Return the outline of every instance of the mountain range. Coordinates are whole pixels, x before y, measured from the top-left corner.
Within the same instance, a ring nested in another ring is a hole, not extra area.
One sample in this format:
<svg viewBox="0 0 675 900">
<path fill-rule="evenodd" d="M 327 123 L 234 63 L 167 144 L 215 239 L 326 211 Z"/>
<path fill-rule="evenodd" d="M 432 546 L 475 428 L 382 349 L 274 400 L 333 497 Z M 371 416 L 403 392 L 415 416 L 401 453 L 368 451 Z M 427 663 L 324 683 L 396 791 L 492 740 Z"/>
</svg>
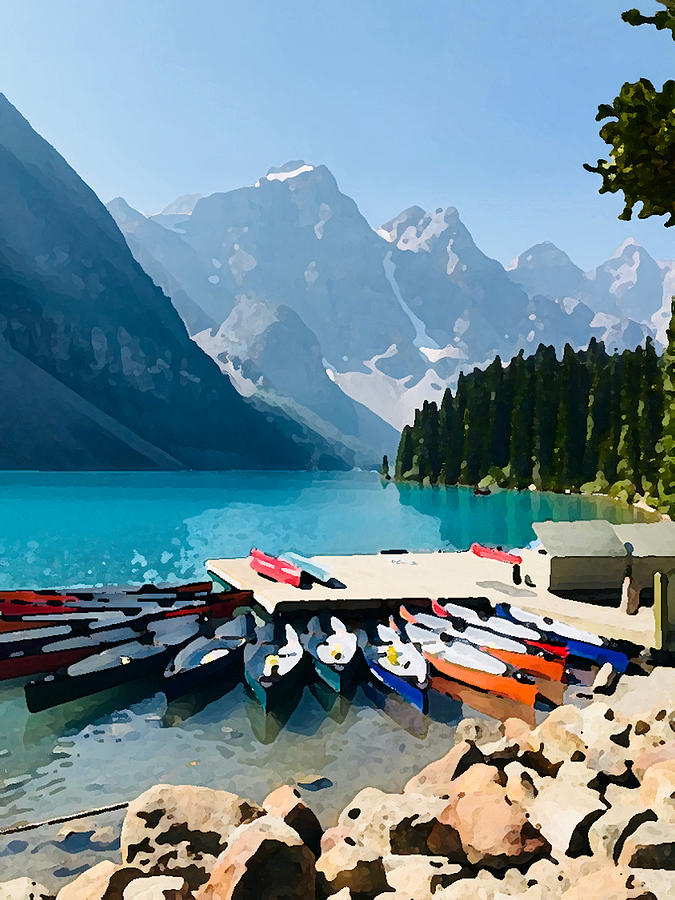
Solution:
<svg viewBox="0 0 675 900">
<path fill-rule="evenodd" d="M 654 261 L 636 242 L 627 241 L 612 258 L 586 274 L 550 242 L 533 246 L 506 268 L 479 249 L 455 208 L 409 208 L 374 230 L 325 166 L 294 161 L 270 170 L 253 185 L 207 196 L 185 193 L 157 214 L 144 215 L 119 197 L 105 206 L 51 145 L 0 95 L 0 384 L 0 467 L 41 469 L 124 468 L 341 468 L 370 465 L 396 448 L 399 431 L 423 400 L 437 398 L 465 371 L 543 344 L 585 346 L 593 335 L 612 349 L 635 345 L 649 335 L 664 339 L 670 293 L 675 286 L 675 263 Z"/>
<path fill-rule="evenodd" d="M 278 410 L 243 398 L 208 355 L 191 339 L 176 310 L 131 254 L 126 241 L 102 203 L 59 154 L 35 132 L 8 100 L 0 94 L 0 451 L 0 467 L 19 469 L 261 468 L 347 467 L 350 463 L 319 436 Z"/>
<path fill-rule="evenodd" d="M 586 274 L 561 250 L 547 242 L 531 247 L 507 267 L 480 251 L 455 208 L 408 208 L 377 229 L 372 228 L 326 167 L 299 160 L 272 169 L 252 185 L 208 196 L 184 195 L 157 215 L 143 215 L 119 197 L 107 204 L 137 260 L 174 303 L 195 342 L 216 361 L 244 396 L 265 398 L 331 440 L 338 436 L 363 460 L 370 450 L 391 449 L 393 431 L 399 431 L 425 399 L 439 399 L 446 386 L 455 384 L 460 371 L 486 366 L 498 353 L 505 362 L 523 348 L 534 351 L 539 343 L 584 347 L 593 335 L 611 350 L 634 347 L 649 335 L 663 341 L 670 303 L 664 302 L 675 283 L 675 263 L 657 263 L 644 249 L 629 239 L 612 258 Z"/>
</svg>

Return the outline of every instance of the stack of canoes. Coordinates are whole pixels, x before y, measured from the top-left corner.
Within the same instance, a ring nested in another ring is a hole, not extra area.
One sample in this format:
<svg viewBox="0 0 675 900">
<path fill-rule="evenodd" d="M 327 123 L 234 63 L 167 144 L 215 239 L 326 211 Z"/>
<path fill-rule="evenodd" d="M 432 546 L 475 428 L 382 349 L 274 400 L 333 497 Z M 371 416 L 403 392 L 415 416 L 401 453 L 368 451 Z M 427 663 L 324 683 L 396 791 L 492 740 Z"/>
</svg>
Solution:
<svg viewBox="0 0 675 900">
<path fill-rule="evenodd" d="M 249 563 L 252 569 L 259 574 L 277 582 L 290 585 L 297 588 L 314 580 L 323 583 L 328 583 L 331 579 L 331 572 L 313 560 L 290 551 L 274 556 L 266 553 L 254 547 L 250 552 Z"/>
<path fill-rule="evenodd" d="M 365 675 L 380 691 L 393 692 L 420 710 L 426 709 L 428 687 L 449 694 L 454 683 L 532 706 L 538 698 L 558 696 L 549 687 L 566 682 L 566 663 L 573 658 L 599 665 L 608 661 L 621 672 L 629 664 L 627 654 L 597 636 L 504 603 L 495 609 L 468 607 L 449 602 L 431 601 L 431 612 L 402 607 L 389 623 L 363 622 L 353 631 L 336 614 L 322 614 L 295 624 L 277 620 L 256 629 L 250 613 L 236 611 L 251 604 L 250 592 L 213 593 L 209 582 L 164 589 L 112 590 L 97 592 L 7 592 L 0 594 L 0 678 L 43 675 L 24 686 L 28 705 L 32 712 L 154 675 L 168 699 L 209 686 L 224 690 L 242 679 L 265 710 L 297 697 L 309 671 L 335 693 L 346 693 Z M 271 558 L 276 577 L 329 581 L 332 576 L 315 561 L 290 553 Z M 266 555 L 253 550 L 250 564 L 264 575 Z"/>
</svg>

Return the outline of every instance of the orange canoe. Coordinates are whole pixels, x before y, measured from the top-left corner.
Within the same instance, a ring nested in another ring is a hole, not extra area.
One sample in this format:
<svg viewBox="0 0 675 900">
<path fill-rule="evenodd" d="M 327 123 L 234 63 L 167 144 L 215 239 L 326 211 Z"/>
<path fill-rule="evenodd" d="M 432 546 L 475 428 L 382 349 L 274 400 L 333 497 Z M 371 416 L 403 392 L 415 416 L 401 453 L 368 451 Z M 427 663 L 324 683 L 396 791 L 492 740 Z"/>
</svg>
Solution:
<svg viewBox="0 0 675 900">
<path fill-rule="evenodd" d="M 516 678 L 506 675 L 497 675 L 462 666 L 445 659 L 441 656 L 426 651 L 422 648 L 423 655 L 438 672 L 447 677 L 468 685 L 505 697 L 512 699 L 529 706 L 534 706 L 537 694 L 537 688 L 535 684 L 520 683 Z"/>
<path fill-rule="evenodd" d="M 536 676 L 540 676 L 555 681 L 560 681 L 564 673 L 564 663 L 558 659 L 550 660 L 543 657 L 527 653 L 521 653 L 489 647 L 481 647 L 482 650 L 522 671 Z"/>
</svg>

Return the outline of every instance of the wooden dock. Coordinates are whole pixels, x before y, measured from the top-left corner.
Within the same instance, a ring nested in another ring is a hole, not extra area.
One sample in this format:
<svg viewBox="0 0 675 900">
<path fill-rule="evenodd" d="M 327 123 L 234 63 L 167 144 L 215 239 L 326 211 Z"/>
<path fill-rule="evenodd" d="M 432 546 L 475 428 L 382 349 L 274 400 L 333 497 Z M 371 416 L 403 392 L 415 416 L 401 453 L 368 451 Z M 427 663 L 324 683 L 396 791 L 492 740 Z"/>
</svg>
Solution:
<svg viewBox="0 0 675 900">
<path fill-rule="evenodd" d="M 451 552 L 330 556 L 315 556 L 313 561 L 332 572 L 332 585 L 314 583 L 304 588 L 296 588 L 268 580 L 252 571 L 247 558 L 211 559 L 206 562 L 207 571 L 215 580 L 241 590 L 250 590 L 255 600 L 268 614 L 329 608 L 339 613 L 371 609 L 395 608 L 402 602 L 427 602 L 432 598 L 450 599 L 460 603 L 463 599 L 483 597 L 492 603 L 509 602 L 522 608 L 557 619 L 607 638 L 627 640 L 642 646 L 653 647 L 655 643 L 655 622 L 653 608 L 641 608 L 636 615 L 629 616 L 622 610 L 581 599 L 566 599 L 548 591 L 548 562 L 546 557 L 532 550 L 519 551 L 523 558 L 522 575 L 528 574 L 536 586 L 514 585 L 510 567 L 502 563 L 480 558 L 470 552 Z"/>
</svg>

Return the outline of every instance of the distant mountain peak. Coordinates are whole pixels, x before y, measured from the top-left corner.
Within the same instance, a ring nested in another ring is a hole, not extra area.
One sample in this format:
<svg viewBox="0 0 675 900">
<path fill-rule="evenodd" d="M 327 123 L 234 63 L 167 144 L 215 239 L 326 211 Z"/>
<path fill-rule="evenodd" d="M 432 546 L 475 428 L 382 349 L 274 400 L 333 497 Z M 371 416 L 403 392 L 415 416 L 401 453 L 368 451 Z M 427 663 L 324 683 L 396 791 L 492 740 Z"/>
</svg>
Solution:
<svg viewBox="0 0 675 900">
<path fill-rule="evenodd" d="M 377 233 L 390 243 L 395 243 L 399 249 L 416 252 L 420 250 L 429 251 L 433 240 L 449 228 L 456 229 L 460 223 L 459 215 L 456 207 L 437 208 L 432 212 L 415 205 L 404 210 L 397 216 L 377 229 Z"/>
<path fill-rule="evenodd" d="M 612 255 L 610 259 L 620 258 L 624 254 L 627 249 L 632 248 L 635 250 L 643 250 L 634 237 L 627 237 Z"/>
<path fill-rule="evenodd" d="M 574 266 L 568 254 L 552 242 L 547 240 L 534 245 L 529 248 L 519 255 L 507 269 L 511 270 L 542 265 L 553 266 Z"/>
<path fill-rule="evenodd" d="M 191 215 L 197 202 L 204 196 L 195 192 L 191 194 L 185 194 L 178 197 L 170 203 L 161 211 L 160 215 Z"/>
<path fill-rule="evenodd" d="M 284 181 L 315 170 L 315 166 L 303 160 L 293 160 L 286 163 L 278 167 L 271 167 L 263 178 L 268 181 Z M 256 185 L 258 187 L 259 181 Z"/>
</svg>

